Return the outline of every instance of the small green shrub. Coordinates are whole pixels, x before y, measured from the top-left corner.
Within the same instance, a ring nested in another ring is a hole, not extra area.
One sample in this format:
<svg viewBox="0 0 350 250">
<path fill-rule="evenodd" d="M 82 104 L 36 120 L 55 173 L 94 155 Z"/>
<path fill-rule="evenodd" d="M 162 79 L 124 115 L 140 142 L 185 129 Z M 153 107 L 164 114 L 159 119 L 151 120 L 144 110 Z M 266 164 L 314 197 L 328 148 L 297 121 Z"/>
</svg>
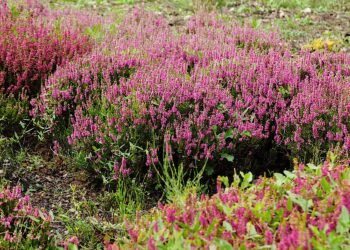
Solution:
<svg viewBox="0 0 350 250">
<path fill-rule="evenodd" d="M 24 122 L 29 119 L 29 103 L 27 99 L 20 100 L 11 95 L 7 96 L 3 94 L 0 94 L 0 134 L 9 137 L 14 136 L 15 133 L 19 133 L 19 131 L 23 129 Z"/>
</svg>

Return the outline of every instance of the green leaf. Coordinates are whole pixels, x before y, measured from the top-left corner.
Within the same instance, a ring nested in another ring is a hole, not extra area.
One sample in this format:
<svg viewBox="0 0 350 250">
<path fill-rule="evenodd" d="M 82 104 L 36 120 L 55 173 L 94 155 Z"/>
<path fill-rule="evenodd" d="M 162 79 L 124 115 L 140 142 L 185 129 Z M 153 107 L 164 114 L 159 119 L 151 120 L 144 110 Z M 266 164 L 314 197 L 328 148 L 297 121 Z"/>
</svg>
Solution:
<svg viewBox="0 0 350 250">
<path fill-rule="evenodd" d="M 233 208 L 226 205 L 226 204 L 219 202 L 217 203 L 217 207 L 218 207 L 220 211 L 224 212 L 226 215 L 230 216 L 232 214 Z"/>
<path fill-rule="evenodd" d="M 349 213 L 346 207 L 344 206 L 343 205 L 341 213 L 339 217 L 337 225 L 336 230 L 338 233 L 344 233 L 349 231 L 350 227 L 350 218 Z"/>
<path fill-rule="evenodd" d="M 233 139 L 233 129 L 229 129 L 229 130 L 225 132 L 225 139 L 226 139 L 230 138 Z"/>
<path fill-rule="evenodd" d="M 226 159 L 227 161 L 232 162 L 233 162 L 234 158 L 234 156 L 226 153 L 221 153 L 220 157 L 221 155 L 221 157 Z"/>
<path fill-rule="evenodd" d="M 231 244 L 225 240 L 223 239 L 215 239 L 215 242 L 214 240 L 216 247 L 217 245 L 217 249 L 224 250 L 233 250 L 233 246 L 231 246 Z"/>
<path fill-rule="evenodd" d="M 205 171 L 208 176 L 211 176 L 214 172 L 214 167 L 212 165 L 208 165 L 205 167 Z"/>
<path fill-rule="evenodd" d="M 201 226 L 199 219 L 200 214 L 198 213 L 197 213 L 194 225 L 193 226 L 191 229 L 193 232 L 198 232 Z"/>
<path fill-rule="evenodd" d="M 281 186 L 283 184 L 287 181 L 287 178 L 283 175 L 279 173 L 274 173 L 274 175 L 276 179 L 276 184 L 277 186 Z"/>
<path fill-rule="evenodd" d="M 241 189 L 242 187 L 243 189 L 249 186 L 250 182 L 253 180 L 253 176 L 251 172 L 249 172 L 246 174 L 245 174 L 242 172 L 240 172 L 241 176 L 243 177 L 243 181 L 241 185 Z"/>
<path fill-rule="evenodd" d="M 289 212 L 291 212 L 293 207 L 293 203 L 291 199 L 289 197 L 287 203 L 287 208 Z"/>
<path fill-rule="evenodd" d="M 254 225 L 250 222 L 249 221 L 246 225 L 246 226 L 248 233 L 249 237 L 254 238 L 258 236 L 259 236 L 259 235 L 256 230 Z"/>
<path fill-rule="evenodd" d="M 15 18 L 19 16 L 20 14 L 19 10 L 17 9 L 15 5 L 14 5 L 10 7 L 11 13 Z"/>
<path fill-rule="evenodd" d="M 29 215 L 27 216 L 32 220 L 37 223 L 41 222 L 40 221 L 39 219 L 33 216 Z"/>
<path fill-rule="evenodd" d="M 247 137 L 251 137 L 252 136 L 250 131 L 245 130 L 245 131 L 242 132 L 242 135 Z"/>
<path fill-rule="evenodd" d="M 246 250 L 246 246 L 245 245 L 241 245 L 239 249 L 242 250 Z"/>
<path fill-rule="evenodd" d="M 206 233 L 209 235 L 216 227 L 217 220 L 214 219 L 211 224 L 207 227 Z"/>
<path fill-rule="evenodd" d="M 345 239 L 344 236 L 340 235 L 336 235 L 338 236 L 331 237 L 330 236 L 328 240 L 330 243 L 331 249 L 347 249 L 349 248 L 345 248 L 344 244 L 343 244 Z M 348 245 L 347 247 L 349 247 Z"/>
<path fill-rule="evenodd" d="M 297 176 L 293 173 L 289 171 L 286 170 L 282 172 L 287 176 L 285 177 L 288 177 L 290 179 L 295 179 L 296 177 Z"/>
<path fill-rule="evenodd" d="M 261 24 L 261 19 L 257 19 L 253 18 L 252 21 L 252 28 L 254 28 L 254 29 L 259 27 Z"/>
<path fill-rule="evenodd" d="M 346 168 L 348 169 L 344 169 L 344 171 L 340 174 L 340 178 L 343 180 L 350 180 L 350 169 Z"/>
<path fill-rule="evenodd" d="M 307 166 L 309 169 L 314 170 L 315 170 L 319 168 L 315 165 L 311 163 L 308 163 Z"/>
<path fill-rule="evenodd" d="M 241 181 L 239 176 L 235 171 L 233 178 L 234 176 L 234 182 L 233 180 L 232 186 L 237 187 L 238 187 Z"/>
<path fill-rule="evenodd" d="M 264 212 L 264 220 L 269 223 L 271 222 L 272 218 L 272 216 L 270 210 L 268 210 Z"/>
<path fill-rule="evenodd" d="M 69 244 L 68 249 L 71 250 L 78 250 L 78 247 L 74 244 Z"/>
<path fill-rule="evenodd" d="M 330 151 L 328 154 L 330 159 L 332 163 L 334 163 L 336 159 L 336 155 L 332 152 Z"/>
<path fill-rule="evenodd" d="M 331 186 L 328 181 L 327 181 L 325 177 L 321 179 L 321 182 L 320 182 L 323 189 L 326 193 L 329 193 L 331 190 Z"/>
<path fill-rule="evenodd" d="M 313 201 L 311 200 L 307 200 L 305 199 L 301 196 L 293 193 L 289 191 L 287 191 L 288 195 L 288 199 L 290 199 L 295 203 L 299 205 L 303 210 L 305 212 L 307 212 L 313 205 Z"/>
<path fill-rule="evenodd" d="M 280 220 L 281 220 L 284 214 L 284 210 L 281 206 L 281 208 L 277 209 L 276 214 L 277 219 Z"/>
<path fill-rule="evenodd" d="M 218 178 L 225 186 L 225 188 L 228 188 L 229 186 L 229 180 L 227 176 L 219 176 Z"/>
<path fill-rule="evenodd" d="M 289 97 L 290 93 L 289 88 L 288 86 L 283 87 L 282 85 L 280 88 L 279 86 L 279 91 L 283 98 L 285 98 Z"/>
<path fill-rule="evenodd" d="M 233 232 L 233 229 L 231 224 L 226 221 L 223 222 L 223 227 L 224 227 L 226 231 L 231 232 Z"/>
</svg>

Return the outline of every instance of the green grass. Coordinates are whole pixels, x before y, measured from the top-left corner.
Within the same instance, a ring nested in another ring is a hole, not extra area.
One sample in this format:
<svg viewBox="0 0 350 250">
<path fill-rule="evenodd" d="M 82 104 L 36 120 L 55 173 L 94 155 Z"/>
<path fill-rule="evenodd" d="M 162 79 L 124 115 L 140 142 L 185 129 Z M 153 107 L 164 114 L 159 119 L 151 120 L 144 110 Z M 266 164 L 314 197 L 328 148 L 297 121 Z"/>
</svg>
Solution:
<svg viewBox="0 0 350 250">
<path fill-rule="evenodd" d="M 311 8 L 313 9 L 322 10 L 326 10 L 330 11 L 334 10 L 334 8 L 338 9 L 342 9 L 346 8 L 350 6 L 348 1 L 346 0 L 259 0 L 256 2 L 261 2 L 263 5 L 275 8 L 297 9 Z"/>
</svg>

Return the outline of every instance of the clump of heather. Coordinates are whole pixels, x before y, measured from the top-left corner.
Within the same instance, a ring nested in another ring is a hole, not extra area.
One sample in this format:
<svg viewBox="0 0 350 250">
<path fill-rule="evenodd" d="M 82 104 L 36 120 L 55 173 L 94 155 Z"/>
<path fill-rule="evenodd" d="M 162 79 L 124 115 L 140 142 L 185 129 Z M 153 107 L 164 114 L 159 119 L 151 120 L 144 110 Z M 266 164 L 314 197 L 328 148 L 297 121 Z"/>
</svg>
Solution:
<svg viewBox="0 0 350 250">
<path fill-rule="evenodd" d="M 313 53 L 303 52 L 302 56 L 295 59 L 295 65 L 293 69 L 298 75 L 298 82 L 288 85 L 288 90 L 285 95 L 292 95 L 285 113 L 281 114 L 276 120 L 277 129 L 275 139 L 279 141 L 283 140 L 285 144 L 294 144 L 297 149 L 308 147 L 317 144 L 327 145 L 337 143 L 341 144 L 345 150 L 349 150 L 350 146 L 349 122 L 348 117 L 350 109 L 350 102 L 348 97 L 350 78 L 350 70 L 348 66 L 350 62 L 350 53 Z"/>
<path fill-rule="evenodd" d="M 348 87 L 350 54 L 315 53 L 306 50 L 294 56 L 275 33 L 265 33 L 252 29 L 239 27 L 234 23 L 225 22 L 215 15 L 198 15 L 189 20 L 186 26 L 181 28 L 170 27 L 164 18 L 136 8 L 118 28 L 116 34 L 100 44 L 95 51 L 61 68 L 49 78 L 41 92 L 40 98 L 32 101 L 33 106 L 32 115 L 45 119 L 47 123 L 57 127 L 62 121 L 71 125 L 71 132 L 68 138 L 68 143 L 85 151 L 90 159 L 97 161 L 104 159 L 119 162 L 126 157 L 129 165 L 135 166 L 157 164 L 166 147 L 174 160 L 197 164 L 208 160 L 215 161 L 225 158 L 231 162 L 240 145 L 247 145 L 253 149 L 260 143 L 269 142 L 272 147 L 280 147 L 296 153 L 301 148 L 307 150 L 316 145 L 325 150 L 338 143 L 347 149 L 349 145 L 349 123 L 347 117 L 349 110 Z"/>
<path fill-rule="evenodd" d="M 262 177 L 252 183 L 252 175 L 248 173 L 234 176 L 234 182 L 229 186 L 227 178 L 218 178 L 217 193 L 211 197 L 204 195 L 198 197 L 191 192 L 177 202 L 165 205 L 160 205 L 149 214 L 139 217 L 134 223 L 128 222 L 124 224 L 129 236 L 119 243 L 111 244 L 108 249 L 117 249 L 121 247 L 127 249 L 158 249 L 162 248 L 207 249 L 211 248 L 238 249 L 245 246 L 245 249 L 258 249 L 262 247 L 276 249 L 334 249 L 349 247 L 350 211 L 349 195 L 350 181 L 349 162 L 335 161 L 335 157 L 332 153 L 328 159 L 321 165 L 317 166 L 310 164 L 306 165 L 296 163 L 294 171 L 276 175 L 270 178 Z"/>
<path fill-rule="evenodd" d="M 10 187 L 0 188 L 0 245 L 1 249 L 60 249 L 64 250 L 73 249 L 77 249 L 79 242 L 78 238 L 74 236 L 67 240 L 58 240 L 58 236 L 54 233 L 52 225 L 54 219 L 52 214 L 48 214 L 45 210 L 34 207 L 31 203 L 28 195 L 23 195 L 20 186 Z"/>
<path fill-rule="evenodd" d="M 0 8 L 0 82 L 1 93 L 13 94 L 17 95 L 26 93 L 32 95 L 38 93 L 41 85 L 50 73 L 54 72 L 56 68 L 70 60 L 89 51 L 92 45 L 88 37 L 81 32 L 78 27 L 65 25 L 62 20 L 57 18 L 47 9 L 37 1 L 29 1 L 25 4 L 12 5 L 11 8 L 6 1 L 2 1 Z"/>
<path fill-rule="evenodd" d="M 13 188 L 6 188 L 1 190 L 0 195 L 0 247 L 6 249 L 33 248 L 53 246 L 53 236 L 50 231 L 51 229 L 51 223 L 53 218 L 44 211 L 45 210 L 38 209 L 32 206 L 27 195 L 23 196 L 21 192 L 21 187 L 18 186 Z"/>
</svg>

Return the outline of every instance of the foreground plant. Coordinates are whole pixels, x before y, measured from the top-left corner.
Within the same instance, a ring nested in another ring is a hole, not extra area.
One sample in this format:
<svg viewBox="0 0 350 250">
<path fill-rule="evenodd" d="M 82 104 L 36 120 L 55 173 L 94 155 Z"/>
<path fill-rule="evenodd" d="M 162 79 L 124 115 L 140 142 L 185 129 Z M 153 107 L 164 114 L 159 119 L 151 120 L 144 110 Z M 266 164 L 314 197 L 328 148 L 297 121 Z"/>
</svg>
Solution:
<svg viewBox="0 0 350 250">
<path fill-rule="evenodd" d="M 117 244 L 110 244 L 108 249 L 119 249 L 117 245 L 126 249 L 267 249 L 342 249 L 350 247 L 350 214 L 350 175 L 349 162 L 336 161 L 334 154 L 329 154 L 329 158 L 322 165 L 316 166 L 312 164 L 296 164 L 293 172 L 286 171 L 282 174 L 277 173 L 271 178 L 261 177 L 253 183 L 251 173 L 235 175 L 233 183 L 229 186 L 227 178 L 219 177 L 217 185 L 217 193 L 211 197 L 204 195 L 198 197 L 193 193 L 189 193 L 177 202 L 165 205 L 160 205 L 149 214 L 139 217 L 135 222 L 127 222 L 125 227 L 130 235 Z"/>
<path fill-rule="evenodd" d="M 44 209 L 40 209 L 32 206 L 28 195 L 22 195 L 21 186 L 0 188 L 0 249 L 55 249 L 60 250 L 67 249 L 72 250 L 76 249 L 79 244 L 79 240 L 74 236 L 66 241 L 59 241 L 57 236 L 53 230 L 52 224 L 54 219 L 52 214 L 47 213 Z"/>
<path fill-rule="evenodd" d="M 52 245 L 53 241 L 53 236 L 50 231 L 50 226 L 52 221 L 52 217 L 42 210 L 35 208 L 30 204 L 28 196 L 23 196 L 21 192 L 21 188 L 19 186 L 12 188 L 5 188 L 0 193 L 0 247 L 8 249 L 23 249 L 26 247 L 30 248 L 43 247 L 48 247 Z"/>
</svg>

